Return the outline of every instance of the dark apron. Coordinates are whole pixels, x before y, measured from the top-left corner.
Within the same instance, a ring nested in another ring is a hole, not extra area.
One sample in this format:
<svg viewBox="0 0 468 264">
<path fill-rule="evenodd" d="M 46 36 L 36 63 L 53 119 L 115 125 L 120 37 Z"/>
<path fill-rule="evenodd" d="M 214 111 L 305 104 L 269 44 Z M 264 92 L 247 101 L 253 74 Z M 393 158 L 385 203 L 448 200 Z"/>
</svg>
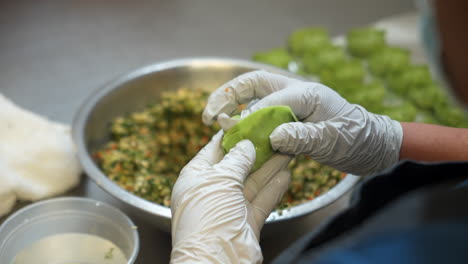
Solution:
<svg viewBox="0 0 468 264">
<path fill-rule="evenodd" d="M 399 230 L 437 221 L 450 219 L 455 220 L 468 219 L 468 186 L 465 182 L 468 178 L 468 162 L 424 163 L 420 163 L 409 161 L 404 161 L 378 175 L 368 177 L 357 186 L 351 199 L 350 207 L 325 222 L 318 228 L 302 237 L 275 259 L 272 263 L 311 263 L 324 253 L 338 247 L 345 247 L 376 234 L 386 231 Z"/>
</svg>

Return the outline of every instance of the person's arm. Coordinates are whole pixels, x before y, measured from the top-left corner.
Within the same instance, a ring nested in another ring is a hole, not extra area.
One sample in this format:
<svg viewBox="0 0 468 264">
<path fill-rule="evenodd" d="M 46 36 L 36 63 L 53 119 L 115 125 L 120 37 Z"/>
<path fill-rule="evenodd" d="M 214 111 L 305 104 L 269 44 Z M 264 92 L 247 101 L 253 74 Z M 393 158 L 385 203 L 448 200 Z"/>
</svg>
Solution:
<svg viewBox="0 0 468 264">
<path fill-rule="evenodd" d="M 457 128 L 426 124 L 416 123 L 401 123 L 403 130 L 403 139 L 400 151 L 400 160 L 411 159 L 409 160 L 426 161 L 455 161 L 468 160 L 468 129 L 462 128 Z"/>
</svg>

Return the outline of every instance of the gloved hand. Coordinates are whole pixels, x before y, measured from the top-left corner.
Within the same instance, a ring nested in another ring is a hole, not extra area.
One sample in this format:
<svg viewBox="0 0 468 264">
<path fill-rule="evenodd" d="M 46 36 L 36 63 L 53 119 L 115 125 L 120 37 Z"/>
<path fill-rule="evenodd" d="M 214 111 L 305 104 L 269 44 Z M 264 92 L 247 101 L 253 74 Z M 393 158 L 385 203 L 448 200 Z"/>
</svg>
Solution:
<svg viewBox="0 0 468 264">
<path fill-rule="evenodd" d="M 238 105 L 248 103 L 256 99 L 261 99 L 242 112 L 241 117 L 266 106 L 279 105 L 289 105 L 294 113 L 301 122 L 286 123 L 276 128 L 270 136 L 272 148 L 280 152 L 292 155 L 307 154 L 317 161 L 348 173 L 364 176 L 378 172 L 396 163 L 399 159 L 399 153 L 402 141 L 403 133 L 400 123 L 385 116 L 374 114 L 367 111 L 361 106 L 349 103 L 333 90 L 319 83 L 303 81 L 261 71 L 255 71 L 244 74 L 225 84 L 211 94 L 203 114 L 203 120 L 205 124 L 212 124 L 221 113 L 231 114 L 237 109 Z"/>
<path fill-rule="evenodd" d="M 247 140 L 241 141 L 224 156 L 221 147 L 222 131 L 214 136 L 210 143 L 203 149 L 184 167 L 173 189 L 171 205 L 172 215 L 172 244 L 171 263 L 261 263 L 263 259 L 258 241 L 260 231 L 267 217 L 279 201 L 287 189 L 290 177 L 287 166 L 292 157 L 284 155 L 275 155 L 253 174 L 248 175 L 255 161 L 255 149 L 252 143 Z M 246 187 L 242 187 L 247 176 Z"/>
</svg>

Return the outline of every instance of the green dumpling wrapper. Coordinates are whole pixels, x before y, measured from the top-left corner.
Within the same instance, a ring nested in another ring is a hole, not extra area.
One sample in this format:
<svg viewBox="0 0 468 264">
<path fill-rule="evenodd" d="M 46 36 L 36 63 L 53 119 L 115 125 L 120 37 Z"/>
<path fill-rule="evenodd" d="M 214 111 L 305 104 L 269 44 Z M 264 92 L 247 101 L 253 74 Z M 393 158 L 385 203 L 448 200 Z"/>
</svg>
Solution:
<svg viewBox="0 0 468 264">
<path fill-rule="evenodd" d="M 269 137 L 276 127 L 284 123 L 299 121 L 296 117 L 289 106 L 271 106 L 259 110 L 253 113 L 241 120 L 227 131 L 224 136 L 222 142 L 222 146 L 224 153 L 228 153 L 230 149 L 234 147 L 239 142 L 245 139 L 249 140 L 254 144 L 256 151 L 256 160 L 252 171 L 254 171 L 261 167 L 268 159 L 270 159 L 274 152 L 271 146 Z"/>
</svg>

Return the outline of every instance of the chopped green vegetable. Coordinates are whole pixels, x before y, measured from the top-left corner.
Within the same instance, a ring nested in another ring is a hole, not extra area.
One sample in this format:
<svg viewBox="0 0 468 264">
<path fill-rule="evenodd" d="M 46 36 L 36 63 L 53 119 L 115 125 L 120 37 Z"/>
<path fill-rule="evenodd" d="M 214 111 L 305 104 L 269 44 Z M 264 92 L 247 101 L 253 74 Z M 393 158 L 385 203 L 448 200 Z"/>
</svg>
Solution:
<svg viewBox="0 0 468 264">
<path fill-rule="evenodd" d="M 328 32 L 325 28 L 317 27 L 310 28 L 303 28 L 295 31 L 289 36 L 288 43 L 288 48 L 292 54 L 292 55 L 296 56 L 301 57 L 307 53 L 312 54 L 317 53 L 322 47 L 330 45 L 330 41 L 329 37 Z"/>
<path fill-rule="evenodd" d="M 112 259 L 113 257 L 113 253 L 114 249 L 112 246 L 106 253 L 104 257 L 106 259 Z"/>
<path fill-rule="evenodd" d="M 139 112 L 132 113 L 127 116 L 117 118 L 111 123 L 110 131 L 113 139 L 95 154 L 96 161 L 107 176 L 126 190 L 146 199 L 169 207 L 171 190 L 181 169 L 209 140 L 212 135 L 217 131 L 218 127 L 208 127 L 202 124 L 201 115 L 209 93 L 201 90 L 191 91 L 184 88 L 175 92 L 166 92 L 161 95 L 161 101 Z"/>
<path fill-rule="evenodd" d="M 288 69 L 289 64 L 293 59 L 291 55 L 289 54 L 287 50 L 279 48 L 275 49 L 273 49 L 263 52 L 258 52 L 253 55 L 252 60 L 276 66 L 281 68 Z"/>
<path fill-rule="evenodd" d="M 359 28 L 353 29 L 348 32 L 346 36 L 347 42 L 347 47 L 351 55 L 361 58 L 366 58 L 376 53 L 386 45 L 385 40 L 385 31 L 370 27 L 366 27 L 364 28 Z"/>
<path fill-rule="evenodd" d="M 289 167 L 292 173 L 290 186 L 283 198 L 281 203 L 277 208 L 282 209 L 297 205 L 306 202 L 315 198 L 326 192 L 347 175 L 332 168 L 318 163 L 306 155 L 299 155 L 290 163 Z"/>
</svg>

